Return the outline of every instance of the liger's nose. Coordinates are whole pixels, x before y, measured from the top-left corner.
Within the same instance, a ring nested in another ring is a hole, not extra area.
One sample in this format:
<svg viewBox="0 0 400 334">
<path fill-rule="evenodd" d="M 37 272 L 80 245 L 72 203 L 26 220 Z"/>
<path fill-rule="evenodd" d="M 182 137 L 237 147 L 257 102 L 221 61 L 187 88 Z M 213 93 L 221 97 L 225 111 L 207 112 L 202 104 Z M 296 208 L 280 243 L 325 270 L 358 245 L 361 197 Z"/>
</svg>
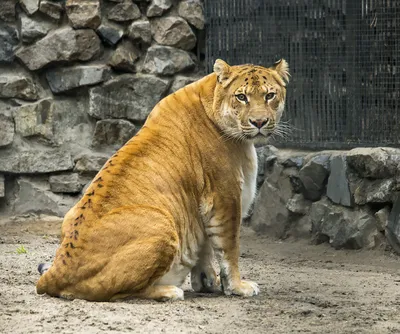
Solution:
<svg viewBox="0 0 400 334">
<path fill-rule="evenodd" d="M 260 129 L 264 126 L 269 123 L 269 119 L 267 118 L 263 119 L 249 119 L 249 122 L 253 125 L 259 129 Z"/>
</svg>

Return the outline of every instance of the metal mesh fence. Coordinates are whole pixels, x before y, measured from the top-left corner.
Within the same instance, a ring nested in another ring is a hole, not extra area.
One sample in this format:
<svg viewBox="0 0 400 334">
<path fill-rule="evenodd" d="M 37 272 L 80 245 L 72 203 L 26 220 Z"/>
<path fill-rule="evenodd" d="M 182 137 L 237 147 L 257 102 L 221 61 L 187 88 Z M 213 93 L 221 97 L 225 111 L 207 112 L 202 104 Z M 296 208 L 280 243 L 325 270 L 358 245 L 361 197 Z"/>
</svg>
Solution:
<svg viewBox="0 0 400 334">
<path fill-rule="evenodd" d="M 310 148 L 347 148 L 361 146 L 400 146 L 400 79 L 399 75 L 400 39 L 400 0 L 214 0 L 206 0 L 207 29 L 206 44 L 206 59 L 209 72 L 216 58 L 221 58 L 232 64 L 252 63 L 267 66 L 282 58 L 288 60 L 292 77 L 289 85 L 285 117 L 294 128 L 288 140 L 277 145 Z"/>
</svg>

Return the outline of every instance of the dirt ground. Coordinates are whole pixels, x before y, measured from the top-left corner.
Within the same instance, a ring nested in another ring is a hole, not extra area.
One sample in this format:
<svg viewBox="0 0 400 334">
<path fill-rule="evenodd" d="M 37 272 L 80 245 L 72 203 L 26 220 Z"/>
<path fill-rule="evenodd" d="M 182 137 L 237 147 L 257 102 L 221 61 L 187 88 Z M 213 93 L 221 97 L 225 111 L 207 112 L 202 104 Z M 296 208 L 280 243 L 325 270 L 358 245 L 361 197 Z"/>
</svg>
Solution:
<svg viewBox="0 0 400 334">
<path fill-rule="evenodd" d="M 385 250 L 363 251 L 335 251 L 327 245 L 311 246 L 305 241 L 279 241 L 257 236 L 248 228 L 243 228 L 241 265 L 243 277 L 257 281 L 261 288 L 261 294 L 251 299 L 192 293 L 188 284 L 185 285 L 185 301 L 161 303 L 152 301 L 137 300 L 109 303 L 97 303 L 78 300 L 70 301 L 35 295 L 35 283 L 39 276 L 36 269 L 39 262 L 50 261 L 55 252 L 58 242 L 59 221 L 46 219 L 45 221 L 0 223 L 0 333 L 221 333 L 400 333 L 400 258 Z M 26 253 L 17 254 L 17 249 L 22 250 L 23 245 Z"/>
</svg>

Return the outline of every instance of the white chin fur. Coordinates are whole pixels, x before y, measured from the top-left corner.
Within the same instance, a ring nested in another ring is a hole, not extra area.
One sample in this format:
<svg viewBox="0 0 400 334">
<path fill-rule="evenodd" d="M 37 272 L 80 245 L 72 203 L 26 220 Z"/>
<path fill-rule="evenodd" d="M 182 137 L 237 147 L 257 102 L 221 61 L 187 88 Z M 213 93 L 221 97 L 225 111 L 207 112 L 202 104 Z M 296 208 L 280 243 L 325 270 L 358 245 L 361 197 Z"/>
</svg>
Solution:
<svg viewBox="0 0 400 334">
<path fill-rule="evenodd" d="M 264 136 L 258 136 L 250 140 L 252 142 L 257 145 L 261 145 L 260 144 L 264 145 L 268 143 L 269 138 Z"/>
</svg>

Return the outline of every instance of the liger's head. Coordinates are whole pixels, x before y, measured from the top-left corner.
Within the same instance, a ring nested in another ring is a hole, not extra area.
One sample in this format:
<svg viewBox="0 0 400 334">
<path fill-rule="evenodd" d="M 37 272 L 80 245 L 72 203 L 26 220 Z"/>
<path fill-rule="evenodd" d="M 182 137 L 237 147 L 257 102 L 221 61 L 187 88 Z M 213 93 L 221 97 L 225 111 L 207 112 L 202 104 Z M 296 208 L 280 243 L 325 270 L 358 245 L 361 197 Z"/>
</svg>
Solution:
<svg viewBox="0 0 400 334">
<path fill-rule="evenodd" d="M 228 137 L 235 138 L 242 140 L 249 140 L 258 143 L 264 143 L 271 135 L 283 133 L 279 127 L 279 123 L 284 109 L 286 93 L 286 85 L 289 80 L 288 63 L 282 59 L 273 66 L 268 68 L 249 64 L 236 66 L 230 66 L 225 62 L 219 59 L 214 63 L 214 71 L 217 76 L 217 84 L 215 92 L 214 107 L 218 109 L 217 122 L 221 128 Z"/>
</svg>

